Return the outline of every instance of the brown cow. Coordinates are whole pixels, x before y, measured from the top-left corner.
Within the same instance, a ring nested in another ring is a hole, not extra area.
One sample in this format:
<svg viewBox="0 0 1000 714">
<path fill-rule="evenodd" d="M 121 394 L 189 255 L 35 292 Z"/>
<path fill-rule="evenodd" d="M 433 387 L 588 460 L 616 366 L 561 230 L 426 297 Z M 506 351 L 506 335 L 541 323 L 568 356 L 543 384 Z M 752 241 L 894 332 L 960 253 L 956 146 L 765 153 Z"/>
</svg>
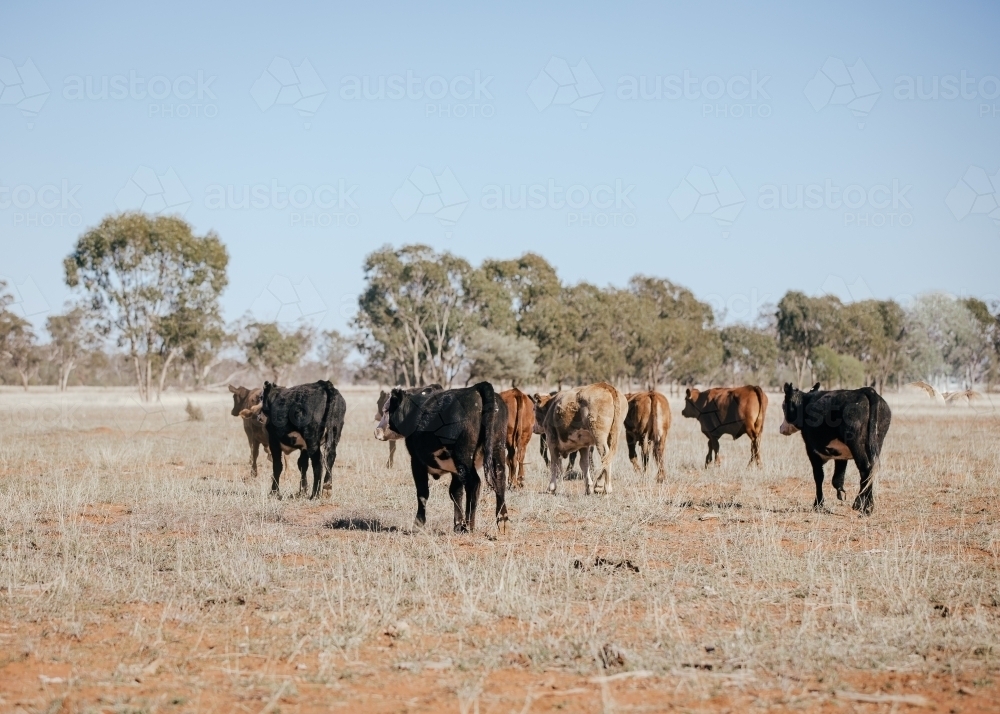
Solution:
<svg viewBox="0 0 1000 714">
<path fill-rule="evenodd" d="M 665 480 L 664 453 L 667 436 L 671 423 L 671 415 L 668 401 L 664 395 L 656 391 L 627 394 L 628 410 L 624 423 L 630 461 L 638 474 L 640 470 L 636 450 L 637 445 L 642 457 L 642 473 L 646 471 L 651 451 L 657 466 L 657 481 L 661 482 Z"/>
<path fill-rule="evenodd" d="M 751 456 L 748 464 L 761 465 L 760 452 L 760 439 L 762 435 L 768 398 L 759 386 L 748 385 L 734 388 L 714 388 L 703 392 L 696 389 L 687 389 L 683 417 L 698 419 L 702 432 L 708 437 L 709 449 L 706 459 L 706 469 L 712 461 L 715 453 L 715 463 L 719 465 L 719 437 L 728 433 L 735 440 L 747 433 L 751 438 Z"/>
<path fill-rule="evenodd" d="M 550 457 L 550 480 L 547 491 L 555 494 L 562 467 L 562 457 L 576 451 L 580 451 L 580 464 L 586 485 L 586 493 L 611 493 L 610 466 L 617 450 L 619 435 L 628 408 L 624 395 L 610 384 L 603 382 L 558 392 L 554 395 L 532 395 L 535 406 L 535 432 L 545 435 Z M 595 447 L 601 460 L 601 470 L 595 480 L 590 475 L 590 446 Z"/>
<path fill-rule="evenodd" d="M 269 459 L 271 458 L 269 447 L 269 441 L 264 423 L 252 416 L 242 416 L 243 427 L 249 443 L 251 455 L 251 465 L 250 478 L 257 478 L 257 460 L 261 445 Z M 262 392 L 261 388 L 250 389 L 242 386 L 237 387 L 230 384 L 228 388 L 233 395 L 234 405 L 231 412 L 231 416 L 241 416 L 241 412 L 259 404 L 261 400 Z"/>
<path fill-rule="evenodd" d="M 528 445 L 533 434 L 535 420 L 533 403 L 531 397 L 515 388 L 501 392 L 499 396 L 507 406 L 508 417 L 506 436 L 506 447 L 508 471 L 508 485 L 512 488 L 518 488 L 523 487 L 524 477 L 524 463 Z"/>
</svg>

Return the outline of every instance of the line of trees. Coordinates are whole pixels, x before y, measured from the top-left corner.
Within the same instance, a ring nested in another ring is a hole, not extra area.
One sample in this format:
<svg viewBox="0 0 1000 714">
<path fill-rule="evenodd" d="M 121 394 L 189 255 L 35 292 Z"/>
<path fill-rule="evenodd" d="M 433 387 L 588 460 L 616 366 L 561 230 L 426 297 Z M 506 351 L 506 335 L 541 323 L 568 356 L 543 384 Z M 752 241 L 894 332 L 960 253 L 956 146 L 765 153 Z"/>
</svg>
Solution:
<svg viewBox="0 0 1000 714">
<path fill-rule="evenodd" d="M 306 323 L 290 327 L 245 317 L 230 325 L 224 324 L 219 300 L 227 284 L 228 252 L 216 234 L 196 235 L 182 219 L 131 212 L 108 217 L 80 237 L 64 264 L 66 284 L 75 290 L 76 302 L 46 320 L 47 344 L 40 344 L 31 324 L 16 312 L 9 286 L 0 282 L 0 379 L 5 383 L 54 383 L 64 390 L 72 384 L 136 385 L 143 400 L 154 400 L 165 388 L 205 389 L 239 378 L 248 383 L 265 378 L 284 384 L 323 377 L 339 382 L 350 378 L 410 386 L 433 382 L 453 385 L 487 378 L 501 384 L 571 385 L 609 379 L 625 386 L 757 383 L 772 386 L 787 381 L 849 387 L 872 384 L 880 390 L 920 378 L 941 388 L 993 385 L 1000 377 L 1000 306 L 938 293 L 924 294 L 905 307 L 891 300 L 867 300 L 845 304 L 833 296 L 814 297 L 790 290 L 754 324 L 719 325 L 710 306 L 684 287 L 662 278 L 636 274 L 623 288 L 563 283 L 550 263 L 532 252 L 511 260 L 487 260 L 477 267 L 460 257 L 421 245 L 380 248 L 367 256 L 363 265 L 365 285 L 349 337 L 334 330 L 319 332 Z"/>
</svg>

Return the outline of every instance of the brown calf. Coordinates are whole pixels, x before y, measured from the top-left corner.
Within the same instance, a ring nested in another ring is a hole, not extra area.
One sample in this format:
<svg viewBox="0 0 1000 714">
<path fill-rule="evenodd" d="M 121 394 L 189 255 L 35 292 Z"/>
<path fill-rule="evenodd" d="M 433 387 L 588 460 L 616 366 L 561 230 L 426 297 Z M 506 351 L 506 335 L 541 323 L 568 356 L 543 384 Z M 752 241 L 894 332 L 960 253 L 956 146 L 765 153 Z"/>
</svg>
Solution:
<svg viewBox="0 0 1000 714">
<path fill-rule="evenodd" d="M 728 433 L 735 440 L 745 434 L 749 435 L 751 442 L 751 456 L 748 464 L 761 465 L 760 452 L 760 440 L 763 430 L 768 398 L 759 386 L 749 385 L 735 388 L 714 388 L 703 392 L 696 389 L 686 390 L 685 405 L 681 415 L 685 417 L 698 419 L 703 433 L 708 439 L 709 448 L 705 464 L 707 468 L 714 458 L 716 464 L 720 463 L 719 450 L 719 437 Z"/>
<path fill-rule="evenodd" d="M 499 396 L 507 406 L 508 419 L 506 430 L 506 447 L 509 487 L 514 488 L 523 487 L 524 477 L 524 463 L 528 445 L 533 433 L 535 420 L 534 415 L 534 405 L 530 397 L 516 388 L 500 392 Z"/>
<path fill-rule="evenodd" d="M 630 460 L 637 473 L 640 471 L 636 450 L 637 445 L 642 457 L 642 473 L 646 471 L 651 451 L 657 466 L 657 481 L 662 482 L 665 478 L 664 455 L 667 436 L 671 423 L 669 403 L 664 395 L 655 391 L 627 394 L 628 410 L 624 423 Z"/>
<path fill-rule="evenodd" d="M 269 443 L 265 426 L 258 419 L 251 417 L 242 417 L 244 430 L 249 442 L 251 457 L 251 466 L 250 475 L 252 479 L 257 477 L 257 461 L 260 447 L 263 446 L 265 452 L 270 458 Z M 241 386 L 237 387 L 230 384 L 228 388 L 233 395 L 234 404 L 231 414 L 233 416 L 241 416 L 241 412 L 250 408 L 260 403 L 262 392 L 261 388 L 250 389 Z"/>
</svg>

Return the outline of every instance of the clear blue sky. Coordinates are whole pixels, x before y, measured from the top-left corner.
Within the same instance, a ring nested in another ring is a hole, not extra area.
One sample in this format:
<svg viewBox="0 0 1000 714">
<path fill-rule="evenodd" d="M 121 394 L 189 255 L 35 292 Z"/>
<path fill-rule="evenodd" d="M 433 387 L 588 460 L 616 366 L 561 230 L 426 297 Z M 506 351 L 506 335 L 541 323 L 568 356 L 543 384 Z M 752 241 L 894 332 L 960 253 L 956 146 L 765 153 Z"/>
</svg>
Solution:
<svg viewBox="0 0 1000 714">
<path fill-rule="evenodd" d="M 231 252 L 230 285 L 223 299 L 227 320 L 247 313 L 292 320 L 299 310 L 328 328 L 345 328 L 362 285 L 362 257 L 380 245 L 423 242 L 477 261 L 536 251 L 552 262 L 565 280 L 621 285 L 637 272 L 668 277 L 739 319 L 790 289 L 858 297 L 901 297 L 932 289 L 986 297 L 1000 296 L 1000 213 L 988 216 L 1000 187 L 1000 9 L 993 3 L 670 4 L 666 3 L 453 3 L 418 9 L 412 3 L 69 3 L 16 1 L 0 6 L 0 268 L 36 323 L 68 298 L 60 263 L 82 231 L 119 208 L 179 209 L 199 232 L 216 230 Z"/>
</svg>

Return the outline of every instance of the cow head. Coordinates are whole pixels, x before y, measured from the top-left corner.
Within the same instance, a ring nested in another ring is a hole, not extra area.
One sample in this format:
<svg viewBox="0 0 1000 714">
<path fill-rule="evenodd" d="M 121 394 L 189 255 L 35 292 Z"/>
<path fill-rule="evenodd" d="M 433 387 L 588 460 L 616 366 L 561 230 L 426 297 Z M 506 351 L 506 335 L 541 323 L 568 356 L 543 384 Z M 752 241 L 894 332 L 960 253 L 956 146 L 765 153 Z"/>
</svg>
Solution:
<svg viewBox="0 0 1000 714">
<path fill-rule="evenodd" d="M 533 394 L 531 397 L 534 407 L 534 415 L 535 417 L 533 429 L 533 433 L 540 434 L 545 434 L 543 422 L 551 407 L 553 399 L 557 392 L 553 391 L 547 395 Z"/>
<path fill-rule="evenodd" d="M 261 402 L 261 389 L 250 389 L 240 386 L 239 387 L 229 384 L 228 389 L 233 395 L 233 408 L 231 412 L 231 416 L 242 416 L 241 412 Z"/>
<path fill-rule="evenodd" d="M 782 405 L 783 417 L 783 421 L 780 426 L 779 430 L 782 435 L 791 435 L 797 432 L 801 427 L 804 415 L 804 394 L 799 390 L 794 388 L 792 384 L 786 383 L 784 386 L 784 400 Z M 817 390 L 819 385 L 817 384 L 813 391 Z"/>
<path fill-rule="evenodd" d="M 410 422 L 415 420 L 414 405 L 404 390 L 399 388 L 394 388 L 388 395 L 381 408 L 381 413 L 374 432 L 375 438 L 382 441 L 390 441 L 399 439 L 409 435 L 406 431 L 406 427 L 399 427 L 399 420 L 406 422 L 410 434 L 414 429 Z"/>
<path fill-rule="evenodd" d="M 697 389 L 687 388 L 685 394 L 685 403 L 682 412 L 682 416 L 689 418 L 697 418 L 701 415 L 695 404 L 700 395 L 700 391 Z"/>
</svg>

